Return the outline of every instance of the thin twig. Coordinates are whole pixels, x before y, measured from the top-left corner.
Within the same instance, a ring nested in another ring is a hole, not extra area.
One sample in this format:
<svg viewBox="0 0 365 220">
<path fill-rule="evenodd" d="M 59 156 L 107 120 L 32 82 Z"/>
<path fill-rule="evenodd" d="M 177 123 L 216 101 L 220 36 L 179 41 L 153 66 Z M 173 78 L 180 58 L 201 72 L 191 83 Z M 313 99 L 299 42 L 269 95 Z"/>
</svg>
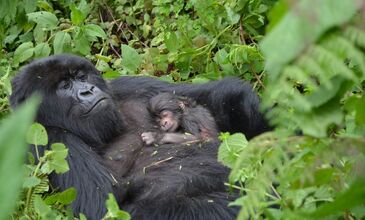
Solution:
<svg viewBox="0 0 365 220">
<path fill-rule="evenodd" d="M 149 168 L 153 166 L 156 166 L 162 163 L 170 160 L 174 158 L 172 157 L 168 157 L 168 158 L 155 162 L 143 168 L 145 169 Z"/>
<path fill-rule="evenodd" d="M 245 31 L 244 31 L 242 23 L 242 16 L 239 23 L 239 35 L 241 43 L 242 44 L 246 45 L 246 42 L 244 38 Z"/>
</svg>

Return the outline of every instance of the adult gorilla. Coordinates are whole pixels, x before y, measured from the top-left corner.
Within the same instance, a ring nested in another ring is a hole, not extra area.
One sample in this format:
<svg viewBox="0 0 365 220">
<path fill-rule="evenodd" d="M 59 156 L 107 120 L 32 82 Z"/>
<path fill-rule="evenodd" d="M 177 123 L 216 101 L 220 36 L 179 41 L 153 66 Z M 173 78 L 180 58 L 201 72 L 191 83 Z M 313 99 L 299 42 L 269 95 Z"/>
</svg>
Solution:
<svg viewBox="0 0 365 220">
<path fill-rule="evenodd" d="M 200 104 L 210 109 L 221 131 L 243 132 L 250 138 L 268 129 L 262 116 L 258 111 L 258 99 L 249 86 L 236 79 L 230 78 L 201 85 L 171 84 L 144 77 L 122 77 L 106 83 L 91 63 L 80 57 L 69 55 L 58 55 L 38 60 L 26 66 L 12 81 L 13 93 L 10 98 L 12 107 L 16 108 L 36 91 L 43 95 L 43 100 L 39 108 L 36 121 L 44 125 L 48 132 L 50 143 L 63 142 L 69 149 L 68 161 L 71 170 L 61 175 L 52 174 L 50 178 L 53 185 L 61 190 L 74 186 L 78 193 L 77 198 L 72 205 L 75 214 L 82 212 L 90 219 L 100 219 L 106 212 L 104 205 L 108 192 L 114 192 L 122 208 L 131 213 L 133 219 L 211 219 L 234 219 L 238 209 L 226 207 L 233 198 L 226 191 L 224 184 L 228 173 L 227 169 L 216 161 L 218 143 L 206 143 L 194 146 L 165 144 L 158 147 L 144 147 L 140 136 L 142 132 L 155 129 L 147 109 L 147 100 L 158 93 L 173 91 L 181 95 L 192 97 Z"/>
</svg>

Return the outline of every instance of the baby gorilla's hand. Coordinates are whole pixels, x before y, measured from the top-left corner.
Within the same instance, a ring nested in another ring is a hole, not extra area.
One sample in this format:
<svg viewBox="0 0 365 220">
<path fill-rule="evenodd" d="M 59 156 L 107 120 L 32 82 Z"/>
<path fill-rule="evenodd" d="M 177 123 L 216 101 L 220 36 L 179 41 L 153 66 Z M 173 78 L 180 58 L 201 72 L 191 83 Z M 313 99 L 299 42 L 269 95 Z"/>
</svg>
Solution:
<svg viewBox="0 0 365 220">
<path fill-rule="evenodd" d="M 144 143 L 147 143 L 145 144 L 149 145 L 153 143 L 157 141 L 156 140 L 157 133 L 153 132 L 145 132 L 141 134 L 141 137 Z"/>
</svg>

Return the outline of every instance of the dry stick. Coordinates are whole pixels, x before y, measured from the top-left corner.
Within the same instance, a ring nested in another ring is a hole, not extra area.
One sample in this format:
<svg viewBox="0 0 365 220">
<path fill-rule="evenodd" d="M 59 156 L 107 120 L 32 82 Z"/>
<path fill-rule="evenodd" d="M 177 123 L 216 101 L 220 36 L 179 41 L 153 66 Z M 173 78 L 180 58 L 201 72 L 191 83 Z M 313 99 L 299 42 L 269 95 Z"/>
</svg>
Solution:
<svg viewBox="0 0 365 220">
<path fill-rule="evenodd" d="M 115 178 L 112 173 L 109 173 L 109 174 L 114 182 L 116 183 L 114 184 L 118 184 L 118 182 Z"/>
<path fill-rule="evenodd" d="M 260 75 L 256 74 L 253 69 L 251 65 L 248 65 L 250 70 L 253 74 L 255 78 L 262 88 L 266 90 L 266 88 L 262 82 L 261 80 L 262 74 Z"/>
<path fill-rule="evenodd" d="M 143 168 L 145 169 L 150 168 L 150 167 L 158 165 L 162 163 L 170 160 L 174 158 L 172 157 L 168 157 L 168 158 L 155 162 Z"/>
<path fill-rule="evenodd" d="M 127 30 L 131 35 L 138 39 L 141 44 L 145 47 L 148 48 L 148 44 L 147 46 L 143 41 L 141 41 L 139 37 L 134 34 L 129 28 L 128 24 L 125 25 L 128 27 Z"/>
<path fill-rule="evenodd" d="M 115 54 L 120 58 L 121 58 L 121 56 L 118 52 L 117 50 L 116 52 L 116 50 L 110 41 L 109 42 L 110 47 Z M 100 12 L 99 13 L 99 14 L 101 22 L 104 22 L 102 16 Z M 113 17 L 114 23 L 116 23 L 116 21 L 114 19 Z"/>
<path fill-rule="evenodd" d="M 111 16 L 115 24 L 117 24 L 117 31 L 121 31 L 123 36 L 124 36 L 124 37 L 126 41 L 128 45 L 129 43 L 128 38 L 126 36 L 122 28 L 121 28 L 123 24 L 122 22 L 118 23 L 118 22 L 115 18 L 112 12 L 108 6 L 106 5 L 104 6 L 107 8 L 108 12 Z"/>
<path fill-rule="evenodd" d="M 115 54 L 120 58 L 122 58 L 120 54 L 119 54 L 117 50 L 116 52 L 116 50 L 112 44 L 111 42 L 109 43 L 110 47 Z"/>
<path fill-rule="evenodd" d="M 242 44 L 246 45 L 246 42 L 244 38 L 245 31 L 244 31 L 242 23 L 242 17 L 240 18 L 239 27 L 239 33 L 240 33 L 239 35 L 241 43 Z"/>
<path fill-rule="evenodd" d="M 280 195 L 273 186 L 271 183 L 270 186 L 271 189 L 274 193 L 277 198 L 281 200 L 282 199 Z"/>
</svg>

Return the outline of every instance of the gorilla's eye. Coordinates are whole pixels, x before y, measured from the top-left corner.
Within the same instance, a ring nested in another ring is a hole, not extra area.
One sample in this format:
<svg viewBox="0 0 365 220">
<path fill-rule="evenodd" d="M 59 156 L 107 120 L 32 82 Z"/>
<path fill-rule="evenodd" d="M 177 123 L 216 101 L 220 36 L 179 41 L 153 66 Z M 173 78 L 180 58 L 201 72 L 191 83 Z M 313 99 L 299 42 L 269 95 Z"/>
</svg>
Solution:
<svg viewBox="0 0 365 220">
<path fill-rule="evenodd" d="M 85 81 L 87 80 L 88 76 L 85 74 L 80 74 L 75 78 L 77 79 L 84 82 Z"/>
<path fill-rule="evenodd" d="M 160 113 L 160 117 L 163 118 L 170 117 L 172 115 L 170 111 L 164 110 Z"/>
<path fill-rule="evenodd" d="M 65 90 L 70 88 L 71 86 L 71 82 L 68 80 L 63 80 L 65 81 L 61 81 L 60 85 L 59 83 L 59 88 L 61 89 L 65 89 Z"/>
</svg>

